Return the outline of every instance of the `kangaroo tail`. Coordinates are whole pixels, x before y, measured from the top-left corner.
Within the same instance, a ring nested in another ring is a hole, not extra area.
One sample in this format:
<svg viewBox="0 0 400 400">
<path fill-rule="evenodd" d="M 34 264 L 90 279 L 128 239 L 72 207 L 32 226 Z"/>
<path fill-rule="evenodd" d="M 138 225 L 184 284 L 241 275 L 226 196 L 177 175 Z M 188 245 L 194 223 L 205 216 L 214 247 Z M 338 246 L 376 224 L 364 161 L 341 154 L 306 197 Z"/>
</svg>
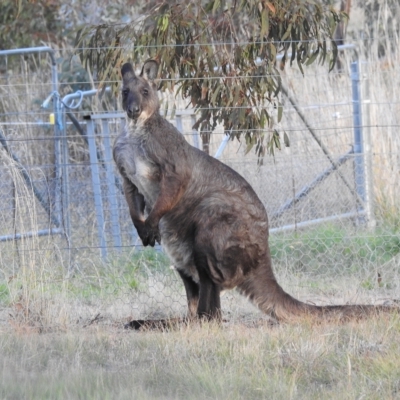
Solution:
<svg viewBox="0 0 400 400">
<path fill-rule="evenodd" d="M 238 288 L 239 291 L 250 299 L 260 310 L 278 320 L 279 321 L 291 321 L 308 316 L 319 319 L 327 320 L 332 319 L 338 321 L 352 320 L 361 318 L 384 312 L 400 312 L 400 307 L 380 305 L 337 305 L 319 306 L 302 302 L 294 298 L 283 290 L 276 280 L 271 268 L 259 268 L 244 281 Z"/>
</svg>

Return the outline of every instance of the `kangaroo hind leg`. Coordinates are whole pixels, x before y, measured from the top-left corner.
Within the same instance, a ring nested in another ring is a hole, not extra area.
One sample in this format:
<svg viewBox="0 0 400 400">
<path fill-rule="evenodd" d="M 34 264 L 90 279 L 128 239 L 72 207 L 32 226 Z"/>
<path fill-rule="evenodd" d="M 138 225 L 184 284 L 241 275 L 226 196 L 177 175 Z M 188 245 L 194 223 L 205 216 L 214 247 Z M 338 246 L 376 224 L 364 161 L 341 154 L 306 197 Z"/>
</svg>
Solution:
<svg viewBox="0 0 400 400">
<path fill-rule="evenodd" d="M 220 321 L 222 318 L 220 297 L 221 287 L 212 277 L 210 271 L 208 259 L 206 254 L 198 252 L 195 253 L 195 263 L 199 276 L 199 297 L 197 311 L 197 316 L 209 320 L 215 320 Z"/>
<path fill-rule="evenodd" d="M 200 287 L 198 283 L 197 283 L 190 277 L 180 270 L 178 268 L 178 272 L 184 284 L 185 289 L 187 298 L 188 308 L 188 318 L 191 319 L 195 318 L 197 314 L 198 305 L 199 301 L 199 295 Z"/>
</svg>

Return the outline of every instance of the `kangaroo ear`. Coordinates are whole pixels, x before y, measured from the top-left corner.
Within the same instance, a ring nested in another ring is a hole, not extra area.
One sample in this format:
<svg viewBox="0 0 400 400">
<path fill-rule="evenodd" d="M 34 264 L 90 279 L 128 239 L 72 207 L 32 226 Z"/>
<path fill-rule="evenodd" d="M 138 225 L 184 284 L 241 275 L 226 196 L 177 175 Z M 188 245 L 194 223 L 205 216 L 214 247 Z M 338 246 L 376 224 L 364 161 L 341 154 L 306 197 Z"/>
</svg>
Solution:
<svg viewBox="0 0 400 400">
<path fill-rule="evenodd" d="M 144 63 L 140 76 L 141 76 L 148 80 L 152 82 L 157 76 L 159 65 L 157 61 L 153 60 L 148 60 Z"/>
<path fill-rule="evenodd" d="M 135 77 L 135 74 L 132 66 L 130 63 L 126 63 L 122 66 L 121 71 L 121 73 L 123 80 L 127 80 Z"/>
</svg>

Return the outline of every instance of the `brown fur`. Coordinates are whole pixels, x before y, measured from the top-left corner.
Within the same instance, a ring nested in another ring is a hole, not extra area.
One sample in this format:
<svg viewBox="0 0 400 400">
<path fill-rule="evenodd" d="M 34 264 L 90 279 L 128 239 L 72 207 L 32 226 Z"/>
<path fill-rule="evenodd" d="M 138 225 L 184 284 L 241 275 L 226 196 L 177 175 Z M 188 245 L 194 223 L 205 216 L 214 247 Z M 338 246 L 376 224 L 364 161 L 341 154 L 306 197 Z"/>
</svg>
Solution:
<svg viewBox="0 0 400 400">
<path fill-rule="evenodd" d="M 122 67 L 123 89 L 123 107 L 128 117 L 126 126 L 116 140 L 114 147 L 114 158 L 124 181 L 125 194 L 132 220 L 144 245 L 154 246 L 157 241 L 162 243 L 182 278 L 186 290 L 190 317 L 198 316 L 213 319 L 221 319 L 220 290 L 236 288 L 245 295 L 264 312 L 279 320 L 290 320 L 307 315 L 342 319 L 353 318 L 376 311 L 390 309 L 383 306 L 367 306 L 349 305 L 320 307 L 298 301 L 285 292 L 277 282 L 272 269 L 268 238 L 268 220 L 265 208 L 247 181 L 229 167 L 188 144 L 176 128 L 159 114 L 159 104 L 155 82 L 159 64 L 151 60 L 146 62 L 140 75 L 136 76 L 130 63 Z"/>
</svg>

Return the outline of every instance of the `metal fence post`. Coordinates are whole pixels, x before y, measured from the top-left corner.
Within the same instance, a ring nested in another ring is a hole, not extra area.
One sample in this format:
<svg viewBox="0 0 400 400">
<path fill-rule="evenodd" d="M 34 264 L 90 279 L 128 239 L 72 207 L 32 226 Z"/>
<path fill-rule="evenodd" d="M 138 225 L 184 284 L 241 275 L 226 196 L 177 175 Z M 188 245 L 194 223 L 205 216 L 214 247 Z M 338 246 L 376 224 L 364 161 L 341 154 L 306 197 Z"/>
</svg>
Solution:
<svg viewBox="0 0 400 400">
<path fill-rule="evenodd" d="M 363 62 L 359 64 L 360 72 L 360 86 L 362 105 L 363 136 L 364 157 L 365 175 L 365 208 L 367 219 L 367 223 L 369 227 L 373 228 L 376 224 L 374 209 L 374 198 L 373 181 L 372 158 L 371 131 L 370 108 L 371 102 L 369 88 L 369 82 L 367 72 L 367 62 Z"/>
<path fill-rule="evenodd" d="M 110 214 L 111 218 L 112 232 L 114 240 L 114 244 L 117 249 L 121 252 L 122 245 L 120 229 L 119 222 L 119 217 L 118 206 L 115 182 L 115 177 L 113 171 L 113 161 L 111 153 L 111 145 L 109 127 L 108 120 L 104 119 L 102 121 L 102 129 L 104 148 L 104 162 L 106 170 L 107 185 L 108 191 L 108 199 L 110 206 Z"/>
<path fill-rule="evenodd" d="M 225 133 L 225 135 L 223 139 L 214 156 L 214 158 L 219 159 L 224 151 L 230 139 L 230 135 L 232 131 L 232 129 L 229 133 Z"/>
<path fill-rule="evenodd" d="M 176 127 L 181 134 L 183 134 L 182 117 L 180 114 L 176 114 L 175 119 L 176 117 Z"/>
<path fill-rule="evenodd" d="M 360 74 L 359 61 L 351 63 L 352 96 L 353 108 L 353 118 L 354 140 L 354 147 L 355 179 L 355 184 L 357 193 L 364 203 L 364 209 L 366 206 L 365 169 L 364 162 L 363 133 L 362 110 L 361 100 L 360 79 Z"/>
<path fill-rule="evenodd" d="M 193 141 L 193 146 L 201 150 L 202 150 L 202 141 L 200 137 L 200 135 L 198 131 L 194 129 L 192 129 Z M 196 122 L 196 118 L 195 114 L 192 114 L 191 117 L 191 125 L 193 126 Z"/>
<path fill-rule="evenodd" d="M 90 161 L 92 180 L 94 198 L 95 206 L 95 211 L 97 220 L 98 230 L 98 238 L 102 256 L 103 258 L 107 258 L 107 252 L 104 228 L 104 220 L 103 203 L 102 198 L 100 177 L 99 170 L 99 162 L 97 156 L 95 136 L 94 121 L 89 119 L 86 121 L 87 127 L 87 136 L 88 140 Z"/>
<path fill-rule="evenodd" d="M 61 178 L 62 178 L 61 185 L 61 191 L 62 197 L 61 201 L 65 235 L 67 236 L 67 240 L 69 241 L 71 236 L 70 210 L 69 203 L 69 178 L 68 169 L 69 157 L 68 144 L 66 123 L 65 112 L 62 112 L 59 118 L 60 118 L 62 126 L 58 128 L 62 133 L 61 142 L 61 171 L 62 169 Z M 60 103 L 58 98 L 56 101 Z M 60 104 L 58 106 L 62 108 Z"/>
</svg>

